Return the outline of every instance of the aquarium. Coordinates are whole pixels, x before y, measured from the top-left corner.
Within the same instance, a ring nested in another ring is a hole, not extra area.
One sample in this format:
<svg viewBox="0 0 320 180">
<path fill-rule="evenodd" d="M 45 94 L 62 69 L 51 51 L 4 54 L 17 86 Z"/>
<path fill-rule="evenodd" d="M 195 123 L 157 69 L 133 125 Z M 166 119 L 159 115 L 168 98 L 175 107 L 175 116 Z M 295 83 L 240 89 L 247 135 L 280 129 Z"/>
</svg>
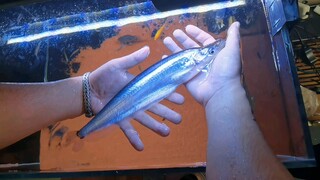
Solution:
<svg viewBox="0 0 320 180">
<path fill-rule="evenodd" d="M 241 23 L 241 55 L 243 71 L 243 82 L 246 88 L 254 116 L 273 151 L 288 168 L 297 167 L 314 166 L 315 162 L 302 100 L 295 71 L 291 63 L 290 41 L 286 35 L 285 27 L 286 19 L 282 13 L 284 4 L 277 1 L 236 0 L 188 1 L 168 1 L 136 0 L 132 1 L 86 0 L 39 0 L 37 1 L 19 1 L 0 4 L 0 81 L 21 83 L 32 82 L 50 82 L 83 75 L 84 73 L 92 71 L 109 61 L 129 54 L 145 46 L 149 46 L 151 51 L 146 61 L 129 70 L 131 74 L 138 74 L 167 55 L 171 54 L 163 43 L 165 37 L 172 37 L 173 31 L 177 29 L 185 30 L 186 25 L 192 24 L 206 31 L 217 39 L 226 38 L 228 28 L 235 20 Z M 162 102 L 182 115 L 182 123 L 178 125 L 172 124 L 165 119 L 157 118 L 158 121 L 166 123 L 171 129 L 170 135 L 164 138 L 157 135 L 136 122 L 133 122 L 145 145 L 144 151 L 138 152 L 132 147 L 119 128 L 111 128 L 103 131 L 96 138 L 69 139 L 67 133 L 77 131 L 91 119 L 83 116 L 53 124 L 30 136 L 0 151 L 0 175 L 20 174 L 27 171 L 36 173 L 89 172 L 101 172 L 116 173 L 129 170 L 137 170 L 164 169 L 169 170 L 182 168 L 203 170 L 206 165 L 206 152 L 207 132 L 204 112 L 201 106 L 189 95 L 184 86 L 180 86 L 177 91 L 186 97 L 184 105 L 176 105 L 166 101 Z"/>
</svg>

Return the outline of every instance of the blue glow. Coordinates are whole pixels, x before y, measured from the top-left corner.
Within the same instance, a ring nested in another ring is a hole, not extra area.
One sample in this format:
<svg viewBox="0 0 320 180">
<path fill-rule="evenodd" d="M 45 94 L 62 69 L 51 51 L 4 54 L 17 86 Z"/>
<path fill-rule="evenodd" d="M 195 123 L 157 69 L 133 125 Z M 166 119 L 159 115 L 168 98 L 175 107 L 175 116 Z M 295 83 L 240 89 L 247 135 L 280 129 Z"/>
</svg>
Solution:
<svg viewBox="0 0 320 180">
<path fill-rule="evenodd" d="M 7 44 L 11 44 L 24 42 L 28 42 L 36 40 L 43 38 L 65 34 L 67 34 L 84 31 L 92 30 L 109 27 L 115 26 L 119 27 L 130 24 L 135 23 L 143 22 L 156 19 L 162 19 L 168 17 L 173 16 L 190 13 L 200 13 L 228 8 L 236 7 L 241 6 L 246 4 L 244 0 L 239 0 L 237 1 L 227 2 L 223 2 L 211 4 L 192 7 L 164 12 L 154 13 L 155 14 L 145 15 L 133 16 L 125 18 L 112 20 L 106 20 L 98 22 L 92 22 L 87 24 L 81 25 L 77 25 L 70 27 L 64 27 L 59 29 L 47 31 L 35 34 L 20 37 L 12 38 L 7 41 Z M 54 20 L 49 20 L 50 23 L 54 22 Z M 99 13 L 98 11 L 94 13 Z M 129 5 L 132 6 L 134 5 Z"/>
</svg>

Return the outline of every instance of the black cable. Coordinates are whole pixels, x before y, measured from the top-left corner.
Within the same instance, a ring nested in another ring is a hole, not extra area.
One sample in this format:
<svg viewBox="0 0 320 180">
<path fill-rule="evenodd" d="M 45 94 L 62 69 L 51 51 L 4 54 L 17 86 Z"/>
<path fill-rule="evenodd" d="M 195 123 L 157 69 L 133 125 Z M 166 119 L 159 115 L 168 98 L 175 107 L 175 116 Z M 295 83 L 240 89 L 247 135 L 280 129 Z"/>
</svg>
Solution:
<svg viewBox="0 0 320 180">
<path fill-rule="evenodd" d="M 314 71 L 317 74 L 318 78 L 319 80 L 320 78 L 320 73 L 314 64 L 315 63 L 311 61 L 307 56 L 306 51 L 312 50 L 303 42 L 303 41 L 299 32 L 294 27 L 293 29 L 297 35 L 299 40 L 301 44 L 300 57 L 305 64 L 310 66 Z"/>
</svg>

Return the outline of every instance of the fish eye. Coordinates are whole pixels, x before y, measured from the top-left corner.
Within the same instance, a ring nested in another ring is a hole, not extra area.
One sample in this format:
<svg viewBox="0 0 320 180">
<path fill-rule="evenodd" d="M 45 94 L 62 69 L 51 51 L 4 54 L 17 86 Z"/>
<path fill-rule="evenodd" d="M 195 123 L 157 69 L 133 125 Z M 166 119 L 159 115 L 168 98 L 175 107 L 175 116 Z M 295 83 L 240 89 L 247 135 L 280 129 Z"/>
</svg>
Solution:
<svg viewBox="0 0 320 180">
<path fill-rule="evenodd" d="M 215 52 L 214 49 L 215 48 L 210 48 L 209 51 L 210 54 L 213 54 Z"/>
</svg>

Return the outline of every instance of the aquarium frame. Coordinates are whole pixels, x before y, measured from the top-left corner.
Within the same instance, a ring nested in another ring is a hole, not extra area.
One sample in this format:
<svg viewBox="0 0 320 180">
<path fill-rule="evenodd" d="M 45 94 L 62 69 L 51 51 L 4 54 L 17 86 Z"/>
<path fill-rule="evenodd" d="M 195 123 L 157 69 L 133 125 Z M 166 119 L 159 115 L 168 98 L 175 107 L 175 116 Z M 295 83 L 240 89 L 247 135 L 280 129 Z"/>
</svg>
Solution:
<svg viewBox="0 0 320 180">
<path fill-rule="evenodd" d="M 306 145 L 308 157 L 305 161 L 296 161 L 286 162 L 282 163 L 290 170 L 293 170 L 299 168 L 311 168 L 316 167 L 317 162 L 314 157 L 314 153 L 311 140 L 310 132 L 307 125 L 307 120 L 306 116 L 305 109 L 302 98 L 301 91 L 299 87 L 298 77 L 293 62 L 294 57 L 292 53 L 292 48 L 289 36 L 288 29 L 286 25 L 287 21 L 279 27 L 277 23 L 277 28 L 274 30 L 272 30 L 271 37 L 274 46 L 278 47 L 282 47 L 284 53 L 278 58 L 282 60 L 284 59 L 287 60 L 292 76 L 292 80 L 295 90 L 295 96 L 296 96 L 300 112 L 302 122 L 302 126 L 304 133 L 304 138 Z M 205 167 L 192 167 L 172 168 L 150 169 L 128 170 L 114 170 L 106 171 L 66 172 L 41 172 L 38 162 L 34 163 L 27 163 L 23 166 L 15 168 L 9 168 L 7 172 L 3 172 L 1 168 L 0 177 L 1 178 L 5 177 L 10 178 L 28 178 L 35 177 L 39 178 L 44 177 L 81 177 L 104 176 L 126 175 L 161 174 L 165 174 L 187 172 L 205 172 Z M 269 2 L 268 0 L 264 0 L 264 3 Z M 275 0 L 274 3 L 279 3 L 279 1 Z M 280 7 L 285 8 L 283 5 Z M 284 17 L 286 15 L 283 13 Z M 280 20 L 283 22 L 283 19 Z"/>
</svg>

